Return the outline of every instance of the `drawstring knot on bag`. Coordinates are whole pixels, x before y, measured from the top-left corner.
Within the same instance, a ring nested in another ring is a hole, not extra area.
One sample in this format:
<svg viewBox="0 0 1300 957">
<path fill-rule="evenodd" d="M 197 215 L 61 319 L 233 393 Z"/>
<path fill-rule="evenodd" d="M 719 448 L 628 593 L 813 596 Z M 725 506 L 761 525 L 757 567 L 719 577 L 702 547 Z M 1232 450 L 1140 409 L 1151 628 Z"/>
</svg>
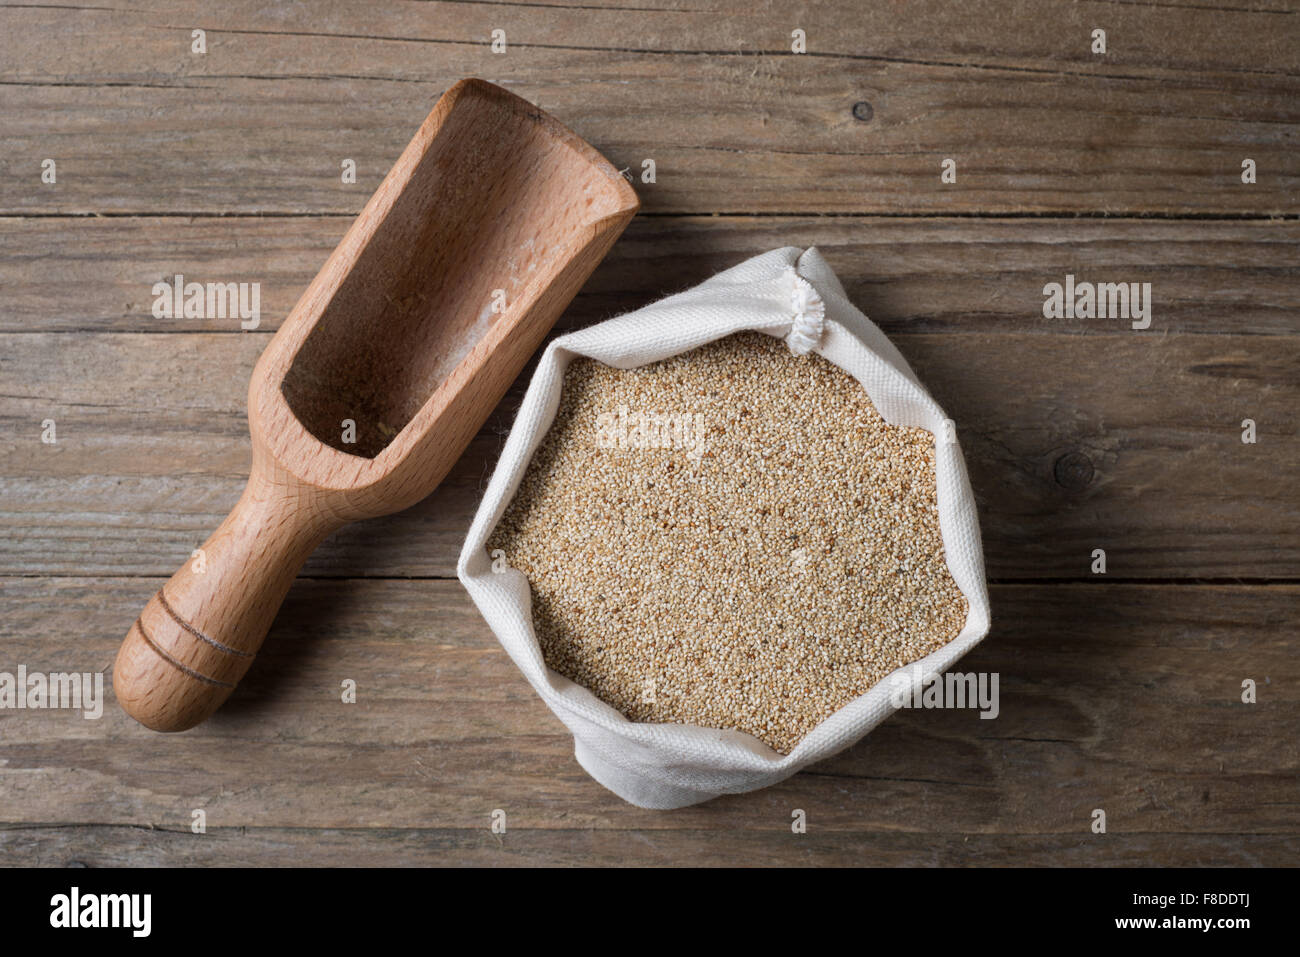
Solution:
<svg viewBox="0 0 1300 957">
<path fill-rule="evenodd" d="M 805 356 L 819 344 L 823 333 L 825 313 L 825 304 L 814 287 L 791 267 L 786 272 L 783 278 L 789 287 L 789 305 L 794 314 L 791 329 L 785 339 L 788 348 L 795 356 Z"/>
</svg>

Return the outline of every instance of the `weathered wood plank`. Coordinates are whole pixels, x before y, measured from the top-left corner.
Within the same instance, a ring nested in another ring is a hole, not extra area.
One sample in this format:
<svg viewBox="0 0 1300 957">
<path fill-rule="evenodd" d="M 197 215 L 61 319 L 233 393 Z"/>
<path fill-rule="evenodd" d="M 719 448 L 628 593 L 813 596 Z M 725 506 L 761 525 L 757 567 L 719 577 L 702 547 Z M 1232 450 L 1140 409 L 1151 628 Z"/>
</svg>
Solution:
<svg viewBox="0 0 1300 957">
<path fill-rule="evenodd" d="M 121 56 L 123 42 L 151 52 L 175 45 L 188 54 L 193 27 L 209 31 L 208 57 L 168 60 L 190 75 L 209 76 L 222 67 L 254 68 L 286 74 L 295 66 L 328 64 L 352 75 L 389 76 L 376 68 L 392 63 L 404 78 L 419 78 L 415 60 L 397 54 L 395 44 L 423 45 L 425 69 L 431 53 L 454 57 L 457 47 L 488 48 L 492 28 L 506 31 L 511 55 L 523 58 L 540 49 L 699 54 L 790 55 L 793 27 L 806 31 L 808 57 L 838 57 L 926 63 L 959 57 L 953 65 L 1102 76 L 1139 71 L 1290 73 L 1300 66 L 1295 6 L 1287 0 L 1253 0 L 1250 5 L 1091 2 L 1063 3 L 1050 0 L 975 0 L 956 6 L 943 0 L 913 0 L 906 13 L 850 0 L 826 0 L 796 11 L 774 12 L 743 0 L 699 0 L 684 8 L 669 2 L 589 4 L 534 2 L 481 4 L 456 2 L 403 3 L 398 0 L 374 0 L 360 8 L 343 0 L 321 0 L 307 10 L 268 7 L 253 0 L 223 3 L 219 23 L 202 0 L 174 0 L 147 10 L 108 5 L 55 8 L 15 4 L 4 9 L 12 30 L 27 42 L 4 48 L 23 75 L 38 75 L 50 68 L 77 80 L 136 65 Z M 298 60 L 258 63 L 244 36 L 297 41 L 287 51 Z M 85 44 L 86 59 L 58 60 L 59 42 Z M 1104 57 L 1091 51 L 1091 30 L 1105 27 L 1109 46 Z M 359 40 L 372 45 L 368 56 L 336 41 Z M 158 36 L 142 39 L 129 33 L 147 25 Z M 322 59 L 320 52 L 343 55 Z"/>
<path fill-rule="evenodd" d="M 1300 623 L 1295 586 L 997 586 L 993 592 L 995 630 L 960 667 L 1000 673 L 1000 716 L 983 721 L 972 711 L 910 711 L 894 716 L 856 747 L 774 788 L 668 814 L 635 810 L 603 790 L 577 768 L 566 731 L 536 698 L 482 623 L 458 583 L 445 581 L 298 581 L 250 677 L 216 718 L 185 735 L 159 736 L 135 724 L 111 704 L 97 722 L 66 711 L 0 711 L 0 823 L 94 823 L 188 829 L 192 809 L 206 809 L 208 827 L 484 829 L 493 808 L 506 809 L 511 829 L 725 829 L 788 834 L 791 808 L 805 809 L 816 832 L 1057 835 L 1042 847 L 1084 851 L 1093 808 L 1106 809 L 1110 841 L 1132 834 L 1277 835 L 1274 852 L 1252 844 L 1266 861 L 1292 860 L 1299 820 L 1300 660 L 1289 637 Z M 92 670 L 108 666 L 124 627 L 160 579 L 5 579 L 4 667 L 23 663 L 33 671 Z M 358 704 L 342 705 L 338 691 L 344 677 L 358 682 Z M 1259 704 L 1240 703 L 1242 679 L 1258 681 Z"/>
<path fill-rule="evenodd" d="M 90 867 L 183 867 L 546 866 L 851 867 L 872 866 L 1044 866 L 1217 867 L 1294 866 L 1300 859 L 1300 839 L 1287 836 L 1226 834 L 1008 835 L 830 831 L 813 827 L 804 835 L 720 827 L 693 830 L 656 829 L 515 829 L 495 836 L 485 827 L 476 830 L 404 829 L 214 828 L 199 836 L 185 831 L 102 825 L 41 825 L 0 829 L 0 866 L 12 867 L 84 865 Z"/>
<path fill-rule="evenodd" d="M 656 159 L 657 183 L 638 185 L 648 212 L 1024 212 L 1293 213 L 1300 176 L 1294 146 L 1298 99 L 1296 16 L 1280 11 L 1037 2 L 985 11 L 933 0 L 913 14 L 849 3 L 803 9 L 798 17 L 811 40 L 809 55 L 789 54 L 793 16 L 723 5 L 726 14 L 455 4 L 335 4 L 298 9 L 239 3 L 215 22 L 202 4 L 173 4 L 160 18 L 157 12 L 0 8 L 0 82 L 7 86 L 0 113 L 7 146 L 0 160 L 0 212 L 357 212 L 440 92 L 462 75 L 480 75 L 507 85 L 553 112 L 624 167 Z M 1106 57 L 1089 53 L 1089 33 L 1103 21 L 1111 33 Z M 211 30 L 207 55 L 190 54 L 190 30 L 197 25 Z M 958 184 L 940 184 L 939 161 L 946 156 L 959 161 Z M 59 162 L 59 183 L 43 186 L 38 175 L 45 157 Z M 492 54 L 488 34 L 499 27 L 511 38 L 506 54 Z M 357 184 L 340 183 L 341 159 L 357 160 Z M 1240 183 L 1242 159 L 1260 164 L 1257 184 Z"/>
<path fill-rule="evenodd" d="M 785 245 L 818 246 L 853 298 L 886 332 L 987 332 L 1080 333 L 1109 328 L 1095 320 L 1044 320 L 1042 287 L 1073 272 L 1080 280 L 1150 282 L 1155 300 L 1154 329 L 1162 332 L 1300 334 L 1300 222 L 905 219 L 872 217 L 637 217 L 563 317 L 558 328 L 572 328 L 631 309 L 702 281 L 750 256 Z M 159 319 L 152 316 L 153 284 L 182 275 L 189 281 L 259 283 L 262 332 L 275 330 L 349 225 L 346 217 L 224 218 L 69 218 L 0 219 L 0 331 L 193 331 L 241 333 L 238 319 Z"/>
<path fill-rule="evenodd" d="M 339 534 L 311 560 L 250 678 L 213 722 L 181 737 L 151 735 L 109 705 L 105 717 L 0 710 L 0 864 L 926 864 L 1300 864 L 1300 712 L 1296 585 L 1104 585 L 1086 574 L 1091 549 L 1107 548 L 1112 578 L 1298 578 L 1295 409 L 1300 406 L 1297 223 L 1300 16 L 1288 0 L 1232 6 L 1026 0 L 865 5 L 843 0 L 778 11 L 730 0 L 625 4 L 326 2 L 303 7 L 185 2 L 132 10 L 94 7 L 0 6 L 0 214 L 0 311 L 0 670 L 105 670 L 139 605 L 226 513 L 248 470 L 244 391 L 256 355 L 442 90 L 464 74 L 484 75 L 542 104 L 632 172 L 653 156 L 659 182 L 637 185 L 646 208 L 560 324 L 569 329 L 686 287 L 752 254 L 784 244 L 820 245 L 858 303 L 892 335 L 958 423 L 980 504 L 990 571 L 996 578 L 1088 577 L 1088 584 L 994 585 L 995 631 L 961 667 L 1001 673 L 1002 715 L 990 722 L 963 711 L 898 714 L 856 747 L 776 788 L 666 815 L 634 810 L 593 783 L 573 762 L 571 740 L 519 676 L 454 581 L 359 579 L 351 576 L 447 576 L 519 395 L 518 385 L 441 489 L 415 510 Z M 1041 286 L 1068 273 L 1101 281 L 1152 281 L 1157 309 L 1151 333 L 1128 332 L 1123 323 L 1043 321 Z M 262 283 L 263 327 L 151 317 L 151 285 L 178 272 L 195 279 Z M 1176 216 L 1179 221 L 985 218 L 995 213 Z M 788 54 L 792 28 L 808 31 L 809 55 Z M 1259 421 L 1260 445 L 1240 444 L 1243 417 Z M 939 184 L 938 161 L 957 159 L 959 183 Z M 1110 834 L 1088 833 L 1092 808 L 1106 808 Z M 40 421 L 58 420 L 59 445 L 39 444 Z M 488 813 L 507 809 L 510 833 L 490 835 Z M 208 54 L 187 52 L 194 26 L 208 29 Z M 208 810 L 208 835 L 188 833 L 192 808 Z M 809 812 L 809 834 L 789 833 L 791 808 Z M 1242 679 L 1259 681 L 1260 704 L 1240 704 Z M 1109 32 L 1105 58 L 1087 50 L 1095 26 Z M 338 702 L 343 678 L 359 681 L 359 704 Z M 358 183 L 339 183 L 341 158 L 358 160 Z M 58 160 L 58 184 L 39 183 L 43 158 Z M 1256 186 L 1239 182 L 1245 156 L 1260 164 Z M 494 28 L 508 31 L 508 54 L 487 50 Z M 781 216 L 689 216 L 718 210 Z"/>
<path fill-rule="evenodd" d="M 1024 333 L 900 334 L 895 341 L 957 424 L 980 509 L 989 571 L 993 578 L 1087 577 L 1093 548 L 1106 549 L 1110 575 L 1122 578 L 1300 578 L 1300 506 L 1288 481 L 1297 460 L 1294 410 L 1300 406 L 1300 354 L 1291 338 L 1245 335 L 1165 335 L 1114 330 L 1113 322 L 1078 335 L 1052 336 Z M 0 541 L 0 571 L 9 574 L 169 574 L 203 541 L 238 497 L 250 457 L 244 408 L 247 379 L 266 338 L 260 334 L 0 334 L 0 422 L 0 516 L 9 531 Z M 350 527 L 327 541 L 306 566 L 312 575 L 448 575 L 519 398 L 516 387 L 435 495 L 404 514 Z M 1242 444 L 1240 423 L 1247 417 L 1257 422 L 1259 443 Z M 59 444 L 40 442 L 42 421 L 55 419 Z"/>
</svg>

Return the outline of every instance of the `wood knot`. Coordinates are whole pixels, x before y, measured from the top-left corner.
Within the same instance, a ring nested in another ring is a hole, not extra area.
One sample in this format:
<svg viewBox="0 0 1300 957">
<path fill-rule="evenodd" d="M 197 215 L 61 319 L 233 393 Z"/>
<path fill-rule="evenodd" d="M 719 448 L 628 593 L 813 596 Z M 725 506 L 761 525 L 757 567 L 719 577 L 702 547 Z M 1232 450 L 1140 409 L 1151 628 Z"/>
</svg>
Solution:
<svg viewBox="0 0 1300 957">
<path fill-rule="evenodd" d="M 868 122 L 874 117 L 874 110 L 870 103 L 866 101 L 861 101 L 854 104 L 852 108 L 852 114 L 855 119 L 864 122 Z"/>
<path fill-rule="evenodd" d="M 1082 491 L 1091 483 L 1095 473 L 1093 465 L 1088 457 L 1082 452 L 1074 451 L 1065 454 L 1058 458 L 1053 469 L 1054 478 L 1058 485 L 1070 491 Z"/>
</svg>

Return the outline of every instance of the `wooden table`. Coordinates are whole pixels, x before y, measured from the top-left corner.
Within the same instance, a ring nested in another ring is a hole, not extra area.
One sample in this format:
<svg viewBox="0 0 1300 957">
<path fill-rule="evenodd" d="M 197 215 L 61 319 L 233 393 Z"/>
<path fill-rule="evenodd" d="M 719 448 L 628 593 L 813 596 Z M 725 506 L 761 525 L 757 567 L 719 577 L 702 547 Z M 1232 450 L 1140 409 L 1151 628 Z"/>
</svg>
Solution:
<svg viewBox="0 0 1300 957">
<path fill-rule="evenodd" d="M 847 752 L 773 788 L 671 813 L 636 810 L 593 783 L 572 759 L 572 740 L 520 677 L 454 579 L 454 559 L 517 402 L 523 379 L 438 492 L 408 513 L 341 531 L 309 561 L 248 680 L 216 719 L 182 736 L 148 733 L 109 703 L 100 721 L 66 710 L 0 710 L 0 864 L 92 864 L 1300 864 L 1300 496 L 1295 413 L 1300 407 L 1299 35 L 1296 3 L 947 2 L 803 4 L 654 0 L 602 9 L 599 3 L 167 3 L 131 10 L 108 1 L 91 6 L 0 6 L 0 650 L 0 671 L 106 671 L 133 616 L 235 502 L 249 464 L 244 395 L 254 359 L 441 92 L 463 74 L 498 81 L 554 113 L 635 177 L 644 210 L 560 322 L 567 329 L 635 307 L 777 245 L 818 245 L 859 305 L 890 335 L 957 423 L 980 508 L 996 622 L 962 669 L 1001 674 L 1001 717 L 982 722 L 973 711 L 903 711 Z M 242 332 L 236 319 L 154 318 L 152 284 L 179 274 L 195 282 L 260 282 L 262 325 Z M 1043 287 L 1070 274 L 1090 282 L 1151 282 L 1153 321 L 1043 318 Z M 806 811 L 808 833 L 791 833 L 792 810 Z M 807 53 L 791 53 L 793 30 L 805 30 Z M 1106 30 L 1106 54 L 1092 53 L 1094 28 Z M 490 830 L 495 809 L 507 812 L 506 834 Z M 956 182 L 940 182 L 943 160 L 955 160 Z M 357 682 L 356 704 L 340 701 L 346 679 Z M 1094 549 L 1106 550 L 1106 573 L 1092 573 Z"/>
</svg>

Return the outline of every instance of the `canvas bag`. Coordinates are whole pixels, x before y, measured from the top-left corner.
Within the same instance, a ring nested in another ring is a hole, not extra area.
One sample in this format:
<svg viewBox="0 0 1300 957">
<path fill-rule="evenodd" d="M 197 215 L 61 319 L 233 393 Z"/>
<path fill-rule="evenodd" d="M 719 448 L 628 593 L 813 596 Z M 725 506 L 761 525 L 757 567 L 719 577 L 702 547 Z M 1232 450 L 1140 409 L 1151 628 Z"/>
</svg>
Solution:
<svg viewBox="0 0 1300 957">
<path fill-rule="evenodd" d="M 634 723 L 586 689 L 546 667 L 534 629 L 529 582 L 519 570 L 494 565 L 485 547 L 556 414 L 565 370 L 574 356 L 585 356 L 620 369 L 634 368 L 685 352 L 735 332 L 752 329 L 784 339 L 796 355 L 814 351 L 856 378 L 887 423 L 926 429 L 935 435 L 939 523 L 950 573 L 969 604 L 965 626 L 954 640 L 908 668 L 912 674 L 943 673 L 983 638 L 989 628 L 990 612 L 975 505 L 954 428 L 895 347 L 847 298 L 842 286 L 816 248 L 786 247 L 752 258 L 683 293 L 554 340 L 543 353 L 467 537 L 458 564 L 458 575 L 492 631 L 538 694 L 574 735 L 576 760 L 597 781 L 633 805 L 666 810 L 771 785 L 855 743 L 894 711 L 901 669 L 821 722 L 785 756 L 745 732 L 666 723 Z"/>
</svg>

